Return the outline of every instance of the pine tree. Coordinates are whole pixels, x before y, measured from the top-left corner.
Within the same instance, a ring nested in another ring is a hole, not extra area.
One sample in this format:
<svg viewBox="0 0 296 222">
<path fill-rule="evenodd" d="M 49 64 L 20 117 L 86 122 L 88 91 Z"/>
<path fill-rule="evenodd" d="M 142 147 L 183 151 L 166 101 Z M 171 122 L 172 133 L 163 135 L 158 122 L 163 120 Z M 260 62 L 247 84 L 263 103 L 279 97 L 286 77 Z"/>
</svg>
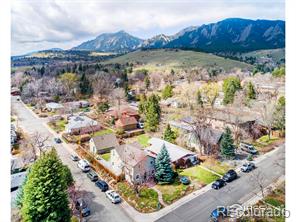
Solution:
<svg viewBox="0 0 296 222">
<path fill-rule="evenodd" d="M 150 81 L 149 76 L 145 76 L 144 81 L 146 90 L 147 89 L 148 90 L 150 86 Z"/>
<path fill-rule="evenodd" d="M 251 83 L 253 82 L 249 82 L 247 86 L 247 98 L 251 100 L 252 99 L 256 99 L 256 92 L 253 84 Z"/>
<path fill-rule="evenodd" d="M 226 127 L 225 131 L 222 137 L 221 144 L 221 153 L 224 157 L 228 158 L 230 157 L 234 157 L 235 155 L 235 148 L 233 139 L 231 133 L 231 129 L 230 131 L 229 127 Z"/>
<path fill-rule="evenodd" d="M 155 173 L 155 177 L 159 183 L 169 183 L 173 182 L 174 178 L 174 173 L 172 169 L 170 159 L 169 154 L 165 146 L 164 144 L 160 152 L 157 156 L 155 163 L 155 167 L 156 171 Z"/>
<path fill-rule="evenodd" d="M 197 105 L 201 107 L 203 107 L 203 103 L 202 96 L 200 90 L 198 90 L 197 93 Z"/>
<path fill-rule="evenodd" d="M 82 95 L 91 95 L 93 91 L 92 88 L 92 86 L 90 82 L 86 76 L 85 73 L 83 73 L 80 78 L 79 83 L 79 85 L 80 91 Z"/>
<path fill-rule="evenodd" d="M 171 129 L 170 124 L 168 124 L 164 132 L 163 139 L 171 143 L 174 143 L 176 138 L 176 133 Z"/>
<path fill-rule="evenodd" d="M 145 129 L 149 131 L 156 131 L 157 128 L 159 123 L 161 111 L 159 104 L 159 100 L 157 96 L 154 94 L 152 94 L 147 100 L 144 105 L 145 124 Z"/>
<path fill-rule="evenodd" d="M 27 177 L 27 181 L 23 188 L 23 195 L 21 213 L 24 222 L 40 222 L 44 221 L 66 222 L 70 222 L 70 213 L 67 189 L 67 185 L 70 181 L 69 174 L 66 179 L 65 167 L 59 159 L 55 150 L 51 150 L 43 155 L 33 164 Z"/>
<path fill-rule="evenodd" d="M 173 87 L 170 85 L 166 85 L 162 92 L 162 96 L 164 100 L 165 99 L 169 98 L 173 96 Z"/>
</svg>

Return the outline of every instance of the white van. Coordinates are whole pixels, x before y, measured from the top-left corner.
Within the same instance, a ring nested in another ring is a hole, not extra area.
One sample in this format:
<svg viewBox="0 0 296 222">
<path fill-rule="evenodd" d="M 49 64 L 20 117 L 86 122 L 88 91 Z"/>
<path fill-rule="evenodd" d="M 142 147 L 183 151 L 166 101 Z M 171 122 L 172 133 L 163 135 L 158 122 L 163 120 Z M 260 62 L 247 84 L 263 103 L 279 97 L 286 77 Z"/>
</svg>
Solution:
<svg viewBox="0 0 296 222">
<path fill-rule="evenodd" d="M 90 169 L 90 165 L 88 161 L 84 159 L 80 160 L 78 162 L 78 167 L 84 172 L 88 172 Z"/>
</svg>

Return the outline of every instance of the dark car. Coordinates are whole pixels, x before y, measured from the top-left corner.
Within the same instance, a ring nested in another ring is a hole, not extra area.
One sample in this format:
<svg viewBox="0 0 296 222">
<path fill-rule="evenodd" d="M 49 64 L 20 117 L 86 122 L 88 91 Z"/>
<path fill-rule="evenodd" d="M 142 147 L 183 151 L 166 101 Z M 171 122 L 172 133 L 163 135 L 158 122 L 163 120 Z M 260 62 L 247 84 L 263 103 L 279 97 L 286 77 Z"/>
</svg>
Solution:
<svg viewBox="0 0 296 222">
<path fill-rule="evenodd" d="M 74 161 L 78 161 L 79 159 L 79 157 L 77 155 L 71 154 L 71 159 Z"/>
<path fill-rule="evenodd" d="M 258 153 L 258 152 L 252 144 L 244 143 L 240 143 L 239 148 L 244 151 L 254 155 Z"/>
<path fill-rule="evenodd" d="M 57 144 L 62 143 L 62 140 L 59 138 L 54 138 L 55 143 L 59 143 Z"/>
<path fill-rule="evenodd" d="M 216 180 L 212 185 L 212 188 L 215 189 L 219 189 L 226 185 L 226 182 L 224 180 L 220 179 Z"/>
<path fill-rule="evenodd" d="M 226 182 L 230 182 L 236 179 L 237 179 L 237 173 L 233 170 L 229 170 L 223 177 L 222 179 Z"/>
<path fill-rule="evenodd" d="M 96 186 L 100 188 L 102 192 L 104 192 L 108 190 L 109 189 L 108 185 L 105 181 L 101 180 L 98 180 L 95 184 Z"/>
<path fill-rule="evenodd" d="M 218 219 L 222 217 L 223 218 L 227 216 L 227 209 L 224 207 L 218 207 L 217 209 L 213 210 L 210 216 L 212 220 L 213 219 L 214 221 L 218 221 Z"/>
<path fill-rule="evenodd" d="M 185 185 L 191 184 L 190 183 L 190 181 L 188 177 L 184 176 L 183 176 L 181 177 L 180 178 L 180 182 Z"/>
<path fill-rule="evenodd" d="M 241 167 L 241 171 L 244 172 L 249 172 L 253 170 L 254 168 L 255 170 L 255 164 L 253 162 L 249 162 L 242 165 L 244 166 Z"/>
<path fill-rule="evenodd" d="M 82 198 L 81 198 L 77 199 L 77 200 L 75 204 L 76 209 L 80 212 L 83 217 L 86 217 L 90 215 L 90 210 L 85 202 Z"/>
<path fill-rule="evenodd" d="M 94 182 L 98 180 L 98 176 L 95 171 L 91 170 L 87 173 L 87 176 L 90 180 Z"/>
</svg>

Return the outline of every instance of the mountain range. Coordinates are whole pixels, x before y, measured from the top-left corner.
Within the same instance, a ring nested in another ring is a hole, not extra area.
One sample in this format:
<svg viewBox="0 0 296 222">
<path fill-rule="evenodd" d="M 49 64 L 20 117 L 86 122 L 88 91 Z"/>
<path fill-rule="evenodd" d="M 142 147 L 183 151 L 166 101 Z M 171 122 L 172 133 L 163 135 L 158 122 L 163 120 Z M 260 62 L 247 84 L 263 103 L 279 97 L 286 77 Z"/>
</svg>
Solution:
<svg viewBox="0 0 296 222">
<path fill-rule="evenodd" d="M 157 35 L 149 39 L 144 40 L 133 36 L 124 31 L 120 31 L 115 33 L 105 33 L 100 35 L 94 39 L 83 43 L 71 49 L 74 50 L 82 50 L 123 53 L 136 50 L 137 49 L 148 49 L 171 48 L 193 49 L 208 52 L 245 52 L 263 49 L 285 48 L 285 21 L 279 20 L 255 20 L 236 18 L 229 18 L 216 23 L 206 24 L 199 26 L 192 26 L 184 29 L 174 35 L 169 36 L 162 34 Z"/>
</svg>

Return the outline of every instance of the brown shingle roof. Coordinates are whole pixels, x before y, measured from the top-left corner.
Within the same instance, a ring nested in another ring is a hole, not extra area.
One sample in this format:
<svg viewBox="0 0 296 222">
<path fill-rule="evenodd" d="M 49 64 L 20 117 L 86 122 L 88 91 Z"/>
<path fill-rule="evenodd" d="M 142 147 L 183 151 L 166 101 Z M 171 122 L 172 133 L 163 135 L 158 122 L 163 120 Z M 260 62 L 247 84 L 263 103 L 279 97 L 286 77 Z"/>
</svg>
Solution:
<svg viewBox="0 0 296 222">
<path fill-rule="evenodd" d="M 130 125 L 137 124 L 137 121 L 135 117 L 122 116 L 121 118 L 116 121 L 116 124 L 120 124 L 121 126 L 125 126 Z"/>
<path fill-rule="evenodd" d="M 115 135 L 111 133 L 111 134 L 102 135 L 93 137 L 92 140 L 93 140 L 95 145 L 97 149 L 98 150 L 106 148 L 119 146 L 119 144 Z"/>
</svg>

